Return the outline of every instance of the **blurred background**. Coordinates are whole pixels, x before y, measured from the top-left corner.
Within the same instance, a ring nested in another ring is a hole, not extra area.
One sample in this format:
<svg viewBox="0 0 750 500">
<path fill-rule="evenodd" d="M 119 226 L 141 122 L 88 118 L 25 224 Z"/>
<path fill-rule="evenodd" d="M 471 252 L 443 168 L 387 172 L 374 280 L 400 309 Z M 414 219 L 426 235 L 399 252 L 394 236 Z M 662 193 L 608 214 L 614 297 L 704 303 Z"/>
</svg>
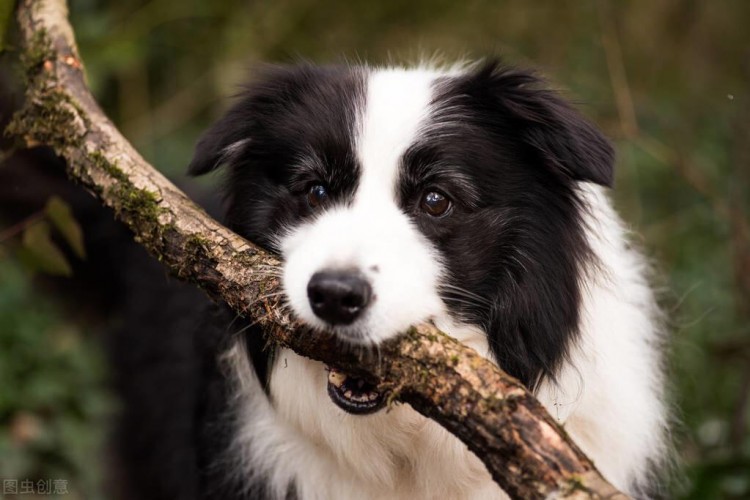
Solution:
<svg viewBox="0 0 750 500">
<path fill-rule="evenodd" d="M 91 86 L 105 110 L 145 158 L 171 176 L 181 176 L 199 132 L 225 108 L 254 63 L 295 61 L 401 63 L 425 57 L 448 61 L 499 54 L 508 62 L 537 68 L 613 138 L 619 151 L 615 202 L 652 262 L 668 324 L 671 395 L 678 423 L 674 432 L 683 469 L 671 488 L 673 498 L 750 498 L 750 131 L 750 1 L 703 2 L 684 0 L 554 2 L 413 0 L 327 2 L 316 0 L 118 0 L 71 0 L 71 15 Z M 39 273 L 66 274 L 78 264 L 36 264 L 26 248 L 49 240 L 38 227 L 44 223 L 61 233 L 68 246 L 62 260 L 81 261 L 75 224 L 66 215 L 66 209 L 53 201 L 40 214 L 21 220 L 7 214 L 0 224 L 0 478 L 65 478 L 71 498 L 107 498 L 105 477 L 107 420 L 118 404 L 107 390 L 107 368 L 100 339 L 107 322 L 81 305 L 61 302 L 59 292 L 42 294 Z"/>
</svg>

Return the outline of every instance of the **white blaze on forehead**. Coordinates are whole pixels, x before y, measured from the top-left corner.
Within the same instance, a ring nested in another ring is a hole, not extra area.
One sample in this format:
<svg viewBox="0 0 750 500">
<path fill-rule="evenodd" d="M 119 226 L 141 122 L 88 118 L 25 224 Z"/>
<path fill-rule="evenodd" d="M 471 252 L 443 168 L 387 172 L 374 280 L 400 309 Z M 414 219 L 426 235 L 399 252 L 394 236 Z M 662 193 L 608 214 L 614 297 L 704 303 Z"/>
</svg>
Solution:
<svg viewBox="0 0 750 500">
<path fill-rule="evenodd" d="M 359 119 L 356 149 L 362 169 L 359 185 L 355 198 L 355 203 L 366 203 L 374 199 L 382 201 L 384 196 L 394 199 L 399 166 L 402 155 L 416 141 L 420 128 L 428 118 L 433 92 L 433 83 L 438 74 L 427 70 L 382 69 L 374 71 L 368 76 L 365 109 Z"/>
<path fill-rule="evenodd" d="M 312 326 L 328 327 L 313 313 L 305 290 L 312 274 L 328 269 L 355 269 L 366 277 L 373 289 L 373 299 L 361 318 L 349 326 L 337 326 L 335 331 L 367 341 L 377 342 L 401 332 L 410 325 L 443 314 L 444 308 L 437 291 L 442 265 L 437 251 L 399 207 L 396 200 L 398 173 L 402 156 L 411 145 L 418 141 L 421 130 L 429 118 L 433 82 L 438 74 L 430 71 L 389 69 L 373 71 L 368 78 L 366 95 L 359 111 L 354 140 L 357 159 L 361 166 L 359 182 L 351 204 L 335 205 L 324 210 L 315 219 L 302 224 L 285 236 L 282 242 L 282 253 L 285 259 L 284 285 L 291 307 L 299 317 Z"/>
</svg>

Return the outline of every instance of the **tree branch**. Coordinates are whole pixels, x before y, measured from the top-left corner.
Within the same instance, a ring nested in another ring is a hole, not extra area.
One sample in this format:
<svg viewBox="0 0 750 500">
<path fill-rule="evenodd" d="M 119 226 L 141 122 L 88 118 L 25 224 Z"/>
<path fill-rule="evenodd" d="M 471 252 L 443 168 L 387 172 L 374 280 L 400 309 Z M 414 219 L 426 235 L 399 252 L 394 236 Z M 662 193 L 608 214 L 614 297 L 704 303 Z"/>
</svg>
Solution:
<svg viewBox="0 0 750 500">
<path fill-rule="evenodd" d="M 21 0 L 16 10 L 23 46 L 21 58 L 27 80 L 26 102 L 5 131 L 28 147 L 46 144 L 67 161 L 69 174 L 115 211 L 117 217 L 131 228 L 137 240 L 178 277 L 201 286 L 214 300 L 226 302 L 233 309 L 258 321 L 269 339 L 300 354 L 375 380 L 390 399 L 408 403 L 452 432 L 481 458 L 498 484 L 514 498 L 624 498 L 601 475 L 539 403 L 519 382 L 473 351 L 428 325 L 416 326 L 397 339 L 384 344 L 377 359 L 361 351 L 344 349 L 331 337 L 309 334 L 278 306 L 279 278 L 267 270 L 279 268 L 280 261 L 218 224 L 147 163 L 120 134 L 98 106 L 87 87 L 64 0 Z"/>
</svg>

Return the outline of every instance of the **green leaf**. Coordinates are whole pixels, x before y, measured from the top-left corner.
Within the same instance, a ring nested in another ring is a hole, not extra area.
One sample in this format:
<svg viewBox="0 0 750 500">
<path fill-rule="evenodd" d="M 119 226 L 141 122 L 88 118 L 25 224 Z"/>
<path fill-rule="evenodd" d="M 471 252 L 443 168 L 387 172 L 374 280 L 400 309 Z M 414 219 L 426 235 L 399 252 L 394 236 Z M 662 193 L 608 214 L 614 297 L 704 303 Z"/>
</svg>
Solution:
<svg viewBox="0 0 750 500">
<path fill-rule="evenodd" d="M 14 11 L 15 1 L 11 0 L 0 0 L 0 54 L 6 49 L 6 37 L 9 36 L 10 26 Z"/>
<path fill-rule="evenodd" d="M 23 247 L 20 252 L 20 257 L 33 269 L 49 274 L 61 276 L 72 276 L 72 268 L 61 251 L 50 238 L 50 227 L 48 223 L 44 221 L 40 221 L 27 227 L 23 234 L 22 241 Z"/>
<path fill-rule="evenodd" d="M 46 213 L 49 219 L 60 233 L 77 256 L 82 259 L 86 258 L 82 229 L 74 217 L 68 204 L 57 196 L 52 196 L 48 201 L 45 208 Z"/>
</svg>

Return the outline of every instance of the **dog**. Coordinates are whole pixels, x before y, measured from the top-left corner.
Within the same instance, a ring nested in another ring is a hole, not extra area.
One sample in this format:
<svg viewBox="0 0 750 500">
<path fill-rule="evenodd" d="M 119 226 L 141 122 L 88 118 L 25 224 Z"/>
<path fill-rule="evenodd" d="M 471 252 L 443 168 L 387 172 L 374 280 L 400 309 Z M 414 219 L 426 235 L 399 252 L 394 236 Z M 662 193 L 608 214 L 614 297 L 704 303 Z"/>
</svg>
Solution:
<svg viewBox="0 0 750 500">
<path fill-rule="evenodd" d="M 614 486 L 633 496 L 651 496 L 658 471 L 668 451 L 660 311 L 648 282 L 649 267 L 613 209 L 606 190 L 613 185 L 614 150 L 602 133 L 532 72 L 491 61 L 454 67 L 282 66 L 265 68 L 198 142 L 188 171 L 198 176 L 220 168 L 224 171 L 225 223 L 242 236 L 281 255 L 285 305 L 314 331 L 329 332 L 351 345 L 374 346 L 425 320 L 492 360 L 528 387 Z M 128 334 L 116 350 L 142 352 L 119 364 L 125 407 L 123 441 L 130 464 L 130 482 L 141 485 L 140 498 L 403 499 L 507 499 L 484 466 L 457 438 L 407 405 L 386 406 L 383 396 L 368 382 L 278 347 L 268 347 L 253 323 L 180 287 L 143 306 L 123 328 Z M 178 353 L 166 339 L 192 338 Z M 193 294 L 174 308 L 170 296 Z"/>
</svg>

